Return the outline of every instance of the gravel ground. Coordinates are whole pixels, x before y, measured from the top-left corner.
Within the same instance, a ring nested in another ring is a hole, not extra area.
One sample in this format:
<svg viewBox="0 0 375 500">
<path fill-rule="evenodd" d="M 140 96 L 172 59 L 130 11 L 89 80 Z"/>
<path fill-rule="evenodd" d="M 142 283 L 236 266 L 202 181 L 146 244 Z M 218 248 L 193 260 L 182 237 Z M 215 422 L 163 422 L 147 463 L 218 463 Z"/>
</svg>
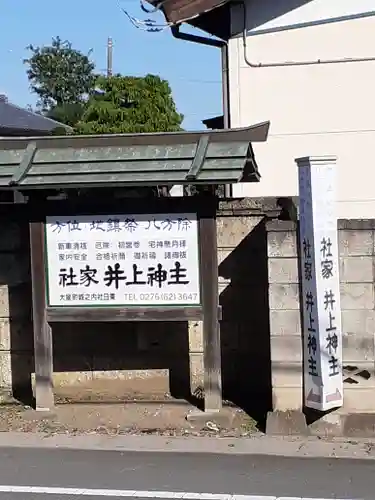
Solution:
<svg viewBox="0 0 375 500">
<path fill-rule="evenodd" d="M 207 420 L 197 422 L 187 421 L 186 414 L 197 409 L 187 404 L 180 404 L 168 401 L 164 402 L 157 401 L 145 403 L 141 401 L 132 403 L 97 403 L 58 404 L 53 415 L 40 414 L 27 407 L 12 405 L 4 405 L 0 407 L 0 432 L 40 432 L 50 434 L 67 434 L 76 435 L 81 434 L 136 435 L 152 434 L 164 436 L 206 436 L 213 435 L 223 437 L 238 437 L 247 436 L 257 432 L 254 422 L 245 413 L 235 408 L 226 408 L 222 411 L 226 417 L 227 424 L 223 425 Z"/>
</svg>

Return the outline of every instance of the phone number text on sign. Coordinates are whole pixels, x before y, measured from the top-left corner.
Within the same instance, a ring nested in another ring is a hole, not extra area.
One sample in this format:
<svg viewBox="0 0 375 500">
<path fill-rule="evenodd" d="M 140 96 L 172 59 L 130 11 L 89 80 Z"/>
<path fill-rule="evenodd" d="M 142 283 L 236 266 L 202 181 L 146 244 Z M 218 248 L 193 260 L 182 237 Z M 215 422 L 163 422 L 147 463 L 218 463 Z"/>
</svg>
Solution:
<svg viewBox="0 0 375 500">
<path fill-rule="evenodd" d="M 198 229 L 196 214 L 177 214 L 141 215 L 78 216 L 48 217 L 46 221 L 46 239 L 47 293 L 49 306 L 79 306 L 174 305 L 197 305 L 200 300 Z"/>
</svg>

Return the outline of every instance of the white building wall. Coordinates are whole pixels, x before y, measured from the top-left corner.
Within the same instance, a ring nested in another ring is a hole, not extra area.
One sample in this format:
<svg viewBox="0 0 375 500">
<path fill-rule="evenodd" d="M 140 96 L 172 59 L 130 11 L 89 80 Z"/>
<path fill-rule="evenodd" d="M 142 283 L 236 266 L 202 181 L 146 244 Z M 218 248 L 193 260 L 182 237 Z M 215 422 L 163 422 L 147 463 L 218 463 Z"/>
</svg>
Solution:
<svg viewBox="0 0 375 500">
<path fill-rule="evenodd" d="M 253 64 L 292 61 L 313 61 L 330 59 L 374 57 L 374 61 L 273 67 L 250 67 L 245 63 L 243 39 L 240 35 L 231 39 L 229 45 L 231 127 L 240 127 L 267 120 L 272 121 L 268 143 L 253 145 L 262 177 L 259 184 L 234 185 L 234 196 L 295 196 L 297 192 L 297 168 L 293 158 L 310 155 L 337 155 L 339 172 L 339 217 L 344 218 L 358 218 L 375 217 L 375 0 L 253 0 L 248 2 L 247 27 L 250 31 L 247 37 L 247 57 Z M 232 13 L 232 28 L 235 33 L 239 33 L 243 19 L 242 7 L 236 7 Z M 323 21 L 334 21 L 296 29 L 284 29 L 292 24 Z M 337 20 L 339 16 L 358 15 L 364 16 L 349 20 Z M 286 2 L 301 6 L 293 9 L 285 7 Z M 271 4 L 277 4 L 278 12 Z"/>
</svg>

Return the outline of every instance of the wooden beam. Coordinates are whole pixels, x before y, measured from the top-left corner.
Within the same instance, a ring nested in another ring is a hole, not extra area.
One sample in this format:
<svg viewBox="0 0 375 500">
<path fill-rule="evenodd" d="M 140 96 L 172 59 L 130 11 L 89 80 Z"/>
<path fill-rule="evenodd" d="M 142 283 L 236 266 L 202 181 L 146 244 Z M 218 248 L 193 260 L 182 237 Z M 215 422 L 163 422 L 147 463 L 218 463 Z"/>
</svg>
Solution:
<svg viewBox="0 0 375 500">
<path fill-rule="evenodd" d="M 201 263 L 201 278 L 203 317 L 203 337 L 204 359 L 204 395 L 205 401 L 204 406 L 206 412 L 219 411 L 222 407 L 222 385 L 221 362 L 221 351 L 219 318 L 220 310 L 218 306 L 219 301 L 218 284 L 217 234 L 216 233 L 216 220 L 213 215 L 209 217 L 200 218 L 199 225 L 200 257 Z"/>
<path fill-rule="evenodd" d="M 103 322 L 108 321 L 112 322 L 133 321 L 200 321 L 203 317 L 202 306 L 187 306 L 182 308 L 177 306 L 155 306 L 143 307 L 139 307 L 49 307 L 47 310 L 47 321 L 52 322 L 76 322 L 80 321 L 87 322 Z"/>
<path fill-rule="evenodd" d="M 185 175 L 185 180 L 190 182 L 196 179 L 199 173 L 202 168 L 205 161 L 209 142 L 209 136 L 204 134 L 199 140 L 193 160 L 189 170 L 186 176 Z"/>
<path fill-rule="evenodd" d="M 32 142 L 27 145 L 25 152 L 21 161 L 18 167 L 15 171 L 9 184 L 11 186 L 17 185 L 20 181 L 24 179 L 27 174 L 32 166 L 33 161 L 37 150 L 37 146 L 35 142 Z"/>
<path fill-rule="evenodd" d="M 54 406 L 53 383 L 53 356 L 52 333 L 51 329 L 46 320 L 46 284 L 44 254 L 44 224 L 41 222 L 30 222 L 30 229 L 31 267 L 32 287 L 33 321 L 34 341 L 35 383 L 35 388 L 36 410 L 43 411 L 48 411 L 52 410 Z"/>
</svg>

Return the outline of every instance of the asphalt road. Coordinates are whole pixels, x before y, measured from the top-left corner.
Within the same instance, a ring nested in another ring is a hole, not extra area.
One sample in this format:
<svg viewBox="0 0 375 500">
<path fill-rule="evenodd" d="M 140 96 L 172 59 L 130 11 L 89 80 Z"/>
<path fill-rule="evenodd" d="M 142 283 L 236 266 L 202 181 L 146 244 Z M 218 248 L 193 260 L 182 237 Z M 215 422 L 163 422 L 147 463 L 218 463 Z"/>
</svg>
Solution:
<svg viewBox="0 0 375 500">
<path fill-rule="evenodd" d="M 218 494 L 250 495 L 264 497 L 268 500 L 283 497 L 328 499 L 332 498 L 373 500 L 375 496 L 374 489 L 374 477 L 375 465 L 372 460 L 346 459 L 289 458 L 255 455 L 229 455 L 178 453 L 159 453 L 64 450 L 8 448 L 0 448 L 0 500 L 65 500 L 84 496 L 92 500 L 102 500 L 103 496 L 114 498 L 122 496 L 142 498 L 179 498 L 171 493 L 186 492 L 191 494 L 184 496 L 185 500 L 194 500 L 192 493 L 212 493 L 217 495 L 211 497 L 196 495 L 197 500 L 226 500 Z"/>
</svg>

